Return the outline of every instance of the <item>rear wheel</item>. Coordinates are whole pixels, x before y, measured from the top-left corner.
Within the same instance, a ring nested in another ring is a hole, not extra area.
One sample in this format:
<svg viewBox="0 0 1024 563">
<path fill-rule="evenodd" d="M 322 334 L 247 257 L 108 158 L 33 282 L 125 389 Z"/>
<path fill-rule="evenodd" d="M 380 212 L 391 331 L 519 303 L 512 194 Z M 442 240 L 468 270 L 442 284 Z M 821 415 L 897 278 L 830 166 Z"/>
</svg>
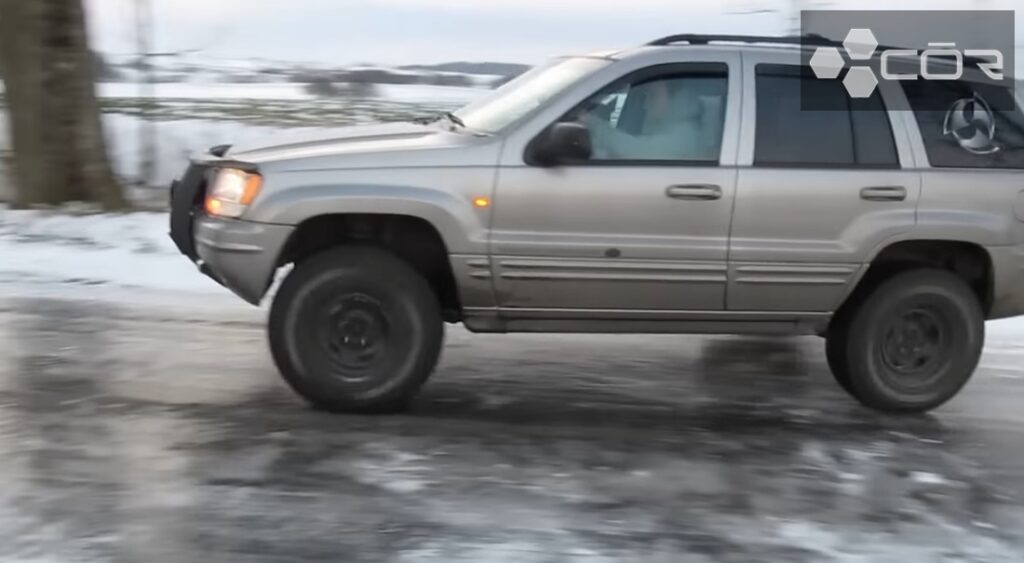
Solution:
<svg viewBox="0 0 1024 563">
<path fill-rule="evenodd" d="M 321 253 L 297 265 L 283 283 L 274 300 L 270 314 L 268 333 L 272 355 L 285 381 L 301 396 L 317 407 L 336 412 L 391 412 L 403 409 L 435 368 L 443 341 L 443 324 L 438 300 L 427 281 L 409 265 L 385 250 L 369 247 L 343 247 Z"/>
<path fill-rule="evenodd" d="M 836 321 L 835 330 L 830 332 L 826 350 L 836 379 L 857 399 L 867 406 L 885 412 L 908 413 L 924 412 L 939 406 L 955 396 L 971 377 L 978 363 L 984 342 L 984 319 L 979 300 L 966 282 L 954 274 L 943 270 L 913 270 L 896 275 L 877 286 L 855 309 Z"/>
</svg>

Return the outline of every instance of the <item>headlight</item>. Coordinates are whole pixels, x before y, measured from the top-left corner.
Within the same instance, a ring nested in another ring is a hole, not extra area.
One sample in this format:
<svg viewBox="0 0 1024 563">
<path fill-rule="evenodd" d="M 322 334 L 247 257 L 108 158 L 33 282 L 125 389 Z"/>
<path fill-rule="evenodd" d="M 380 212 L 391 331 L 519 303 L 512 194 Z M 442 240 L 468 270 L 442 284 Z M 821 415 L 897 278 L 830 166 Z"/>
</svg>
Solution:
<svg viewBox="0 0 1024 563">
<path fill-rule="evenodd" d="M 259 174 L 249 173 L 238 169 L 225 168 L 216 170 L 214 177 L 207 191 L 204 208 L 208 214 L 217 216 L 235 218 L 241 216 L 258 195 L 261 189 L 263 180 Z"/>
</svg>

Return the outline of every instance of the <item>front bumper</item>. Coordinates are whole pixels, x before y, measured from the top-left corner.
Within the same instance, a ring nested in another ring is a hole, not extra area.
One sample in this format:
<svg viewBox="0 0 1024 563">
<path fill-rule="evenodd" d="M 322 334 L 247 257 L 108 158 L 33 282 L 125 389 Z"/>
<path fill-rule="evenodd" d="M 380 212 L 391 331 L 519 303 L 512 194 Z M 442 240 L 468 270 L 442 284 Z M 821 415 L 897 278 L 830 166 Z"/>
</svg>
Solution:
<svg viewBox="0 0 1024 563">
<path fill-rule="evenodd" d="M 252 304 L 258 304 L 269 287 L 277 267 L 277 261 L 294 227 L 283 225 L 266 224 L 208 216 L 203 212 L 202 204 L 205 194 L 208 174 L 214 163 L 195 162 L 191 164 L 182 178 L 171 185 L 170 236 L 180 252 L 198 266 L 199 270 Z M 217 157 L 219 147 L 210 152 Z"/>
<path fill-rule="evenodd" d="M 240 220 L 216 218 L 200 214 L 195 220 L 194 239 L 198 258 L 197 263 L 202 271 L 251 304 L 258 305 L 271 283 L 278 265 L 277 261 L 295 227 L 289 226 L 257 223 Z"/>
</svg>

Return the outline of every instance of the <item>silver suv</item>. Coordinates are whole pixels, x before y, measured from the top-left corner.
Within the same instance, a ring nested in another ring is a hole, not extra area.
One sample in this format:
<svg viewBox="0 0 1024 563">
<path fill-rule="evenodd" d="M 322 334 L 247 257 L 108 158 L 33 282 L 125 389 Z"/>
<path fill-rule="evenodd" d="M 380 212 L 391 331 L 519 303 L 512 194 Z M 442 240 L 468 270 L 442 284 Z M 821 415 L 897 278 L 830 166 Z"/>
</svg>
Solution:
<svg viewBox="0 0 1024 563">
<path fill-rule="evenodd" d="M 430 122 L 344 128 L 323 135 L 250 146 L 217 147 L 193 161 L 172 191 L 171 237 L 198 268 L 252 304 L 259 304 L 281 267 L 292 266 L 273 299 L 268 328 L 272 356 L 287 382 L 312 404 L 333 411 L 385 411 L 403 407 L 435 368 L 442 345 L 444 323 L 462 323 L 473 332 L 731 333 L 811 334 L 825 336 L 828 362 L 839 384 L 864 405 L 888 412 L 922 412 L 944 403 L 959 391 L 975 370 L 983 345 L 985 320 L 1024 314 L 1024 112 L 991 110 L 971 81 L 883 83 L 869 97 L 852 99 L 840 80 L 818 80 L 808 71 L 806 46 L 797 39 L 675 36 L 625 51 L 557 59 L 520 77 L 473 104 Z M 836 104 L 832 111 L 801 111 L 801 92 Z M 921 110 L 918 101 L 938 99 L 948 101 L 948 111 Z"/>
</svg>

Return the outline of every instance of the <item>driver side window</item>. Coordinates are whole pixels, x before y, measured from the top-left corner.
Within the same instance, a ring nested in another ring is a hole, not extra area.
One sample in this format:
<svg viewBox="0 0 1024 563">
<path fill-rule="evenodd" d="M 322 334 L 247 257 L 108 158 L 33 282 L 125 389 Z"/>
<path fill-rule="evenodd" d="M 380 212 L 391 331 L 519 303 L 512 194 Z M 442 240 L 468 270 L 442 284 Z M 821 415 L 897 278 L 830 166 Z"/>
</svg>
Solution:
<svg viewBox="0 0 1024 563">
<path fill-rule="evenodd" d="M 567 115 L 562 121 L 576 121 L 586 126 L 590 134 L 592 149 L 591 162 L 606 164 L 649 161 L 688 164 L 709 164 L 718 162 L 721 149 L 725 117 L 728 78 L 726 64 L 695 64 L 691 65 L 669 65 L 671 70 L 648 69 L 626 77 L 597 93 Z M 690 71 L 680 71 L 681 66 L 700 67 Z"/>
</svg>

